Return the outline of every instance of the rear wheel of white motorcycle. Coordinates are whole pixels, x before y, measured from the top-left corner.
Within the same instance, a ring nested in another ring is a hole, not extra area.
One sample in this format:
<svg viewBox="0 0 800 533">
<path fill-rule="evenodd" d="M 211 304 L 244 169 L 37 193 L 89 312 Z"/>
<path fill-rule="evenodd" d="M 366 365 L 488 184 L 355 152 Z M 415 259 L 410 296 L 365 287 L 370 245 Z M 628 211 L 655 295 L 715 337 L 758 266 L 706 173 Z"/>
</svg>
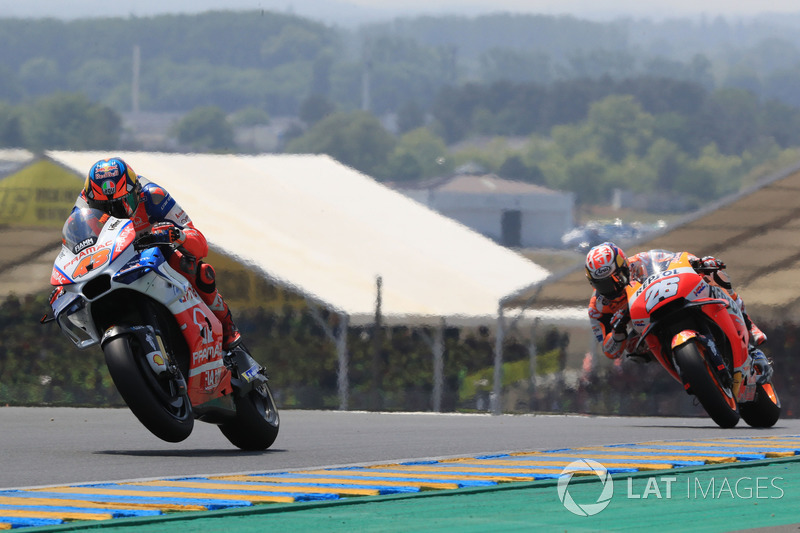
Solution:
<svg viewBox="0 0 800 533">
<path fill-rule="evenodd" d="M 179 442 L 187 438 L 193 430 L 194 418 L 189 399 L 185 393 L 181 394 L 172 379 L 158 379 L 145 359 L 145 355 L 139 347 L 135 338 L 123 335 L 108 341 L 103 347 L 106 363 L 116 388 L 132 412 L 149 431 L 166 442 Z"/>
<path fill-rule="evenodd" d="M 780 401 L 771 383 L 757 385 L 755 401 L 749 402 L 739 403 L 739 409 L 742 419 L 749 425 L 753 427 L 771 427 L 780 419 L 781 407 Z"/>
<path fill-rule="evenodd" d="M 736 400 L 730 387 L 721 384 L 715 372 L 709 365 L 703 355 L 703 348 L 699 347 L 695 341 L 689 341 L 674 350 L 674 357 L 684 384 L 691 393 L 695 395 L 713 421 L 723 428 L 732 428 L 738 423 L 740 416 Z"/>
<path fill-rule="evenodd" d="M 253 451 L 265 450 L 273 444 L 279 432 L 279 415 L 268 384 L 266 382 L 259 385 L 247 394 L 235 399 L 237 415 L 230 421 L 219 425 L 220 430 L 230 442 L 242 450 Z"/>
</svg>

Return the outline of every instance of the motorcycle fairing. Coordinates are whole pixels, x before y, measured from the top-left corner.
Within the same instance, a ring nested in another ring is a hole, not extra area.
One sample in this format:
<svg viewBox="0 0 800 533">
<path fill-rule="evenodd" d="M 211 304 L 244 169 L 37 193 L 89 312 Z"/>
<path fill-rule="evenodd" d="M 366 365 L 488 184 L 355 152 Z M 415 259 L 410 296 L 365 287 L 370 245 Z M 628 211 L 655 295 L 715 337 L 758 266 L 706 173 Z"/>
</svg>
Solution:
<svg viewBox="0 0 800 533">
<path fill-rule="evenodd" d="M 164 305 L 176 319 L 191 356 L 187 385 L 190 402 L 202 412 L 204 406 L 217 405 L 223 409 L 233 409 L 231 377 L 225 366 L 222 347 L 222 325 L 199 296 L 188 280 L 170 266 L 163 251 L 157 246 L 138 251 L 132 245 L 137 236 L 132 221 L 110 217 L 90 208 L 73 211 L 65 224 L 62 249 L 55 261 L 51 279 L 52 285 L 73 286 L 72 290 L 60 296 L 53 304 L 54 315 L 62 329 L 80 349 L 98 344 L 103 332 L 96 331 L 91 311 L 92 302 L 98 300 L 123 285 L 137 292 L 145 294 Z M 112 281 L 107 290 L 89 299 L 81 288 L 104 272 L 110 275 Z"/>
<path fill-rule="evenodd" d="M 656 336 L 649 334 L 658 323 L 652 319 L 652 313 L 657 313 L 672 303 L 682 300 L 681 309 L 697 307 L 721 328 L 726 336 L 731 340 L 734 371 L 742 370 L 748 361 L 747 341 L 748 335 L 741 312 L 728 294 L 720 288 L 710 286 L 691 266 L 688 252 L 675 253 L 661 252 L 655 260 L 643 266 L 639 276 L 627 290 L 632 324 L 647 344 L 649 349 L 674 378 L 681 381 L 671 357 L 665 357 L 665 352 Z M 680 332 L 684 337 L 688 337 L 688 333 Z M 692 278 L 697 278 L 697 283 L 692 282 Z M 672 343 L 681 343 L 673 339 Z"/>
<path fill-rule="evenodd" d="M 188 384 L 189 395 L 193 405 L 207 402 L 215 397 L 231 395 L 230 372 L 225 372 L 224 355 L 222 348 L 222 325 L 193 288 L 189 287 L 184 296 L 169 306 L 179 324 L 182 333 L 189 347 L 191 356 Z"/>
</svg>

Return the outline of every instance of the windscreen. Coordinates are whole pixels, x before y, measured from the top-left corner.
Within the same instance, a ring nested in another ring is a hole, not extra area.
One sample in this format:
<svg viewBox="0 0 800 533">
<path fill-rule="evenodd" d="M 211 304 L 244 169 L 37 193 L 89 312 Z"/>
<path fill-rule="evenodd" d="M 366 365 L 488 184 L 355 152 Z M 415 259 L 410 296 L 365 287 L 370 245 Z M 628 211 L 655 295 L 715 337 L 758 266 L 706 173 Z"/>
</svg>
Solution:
<svg viewBox="0 0 800 533">
<path fill-rule="evenodd" d="M 71 250 L 73 254 L 77 254 L 83 249 L 96 244 L 99 235 L 106 221 L 110 218 L 107 214 L 95 209 L 89 208 L 75 209 L 67 219 L 62 229 L 63 242 L 66 247 Z"/>
<path fill-rule="evenodd" d="M 658 274 L 668 269 L 671 262 L 678 254 L 665 250 L 651 250 L 647 252 L 638 254 L 639 258 L 635 273 L 640 281 L 653 275 Z"/>
</svg>

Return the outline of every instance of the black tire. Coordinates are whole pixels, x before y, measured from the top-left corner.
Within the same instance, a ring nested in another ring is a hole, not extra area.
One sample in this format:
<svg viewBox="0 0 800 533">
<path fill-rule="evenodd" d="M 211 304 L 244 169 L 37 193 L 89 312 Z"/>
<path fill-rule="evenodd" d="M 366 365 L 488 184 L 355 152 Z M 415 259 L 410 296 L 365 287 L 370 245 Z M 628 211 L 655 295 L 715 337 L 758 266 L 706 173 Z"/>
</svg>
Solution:
<svg viewBox="0 0 800 533">
<path fill-rule="evenodd" d="M 674 350 L 674 358 L 684 384 L 691 393 L 695 395 L 713 421 L 723 428 L 730 428 L 735 427 L 740 418 L 736 400 L 730 387 L 725 386 L 720 383 L 715 373 L 708 364 L 702 354 L 704 353 L 697 345 L 696 341 L 690 340 Z"/>
<path fill-rule="evenodd" d="M 244 396 L 235 398 L 237 415 L 229 422 L 219 425 L 220 430 L 232 444 L 243 450 L 250 451 L 260 451 L 265 450 L 271 446 L 277 437 L 279 430 L 280 421 L 278 411 L 267 383 L 263 383 Z"/>
<path fill-rule="evenodd" d="M 193 428 L 194 418 L 190 402 L 186 393 L 180 395 L 173 380 L 159 380 L 149 366 L 135 338 L 128 335 L 122 335 L 105 343 L 103 347 L 106 363 L 116 388 L 132 412 L 149 431 L 166 442 L 181 442 L 189 436 Z"/>
<path fill-rule="evenodd" d="M 777 394 L 769 383 L 769 386 L 774 397 L 774 402 L 763 385 L 758 384 L 756 390 L 756 396 L 754 401 L 741 403 L 739 405 L 739 411 L 742 419 L 749 425 L 753 427 L 771 427 L 779 420 L 781 413 L 781 405 Z"/>
</svg>

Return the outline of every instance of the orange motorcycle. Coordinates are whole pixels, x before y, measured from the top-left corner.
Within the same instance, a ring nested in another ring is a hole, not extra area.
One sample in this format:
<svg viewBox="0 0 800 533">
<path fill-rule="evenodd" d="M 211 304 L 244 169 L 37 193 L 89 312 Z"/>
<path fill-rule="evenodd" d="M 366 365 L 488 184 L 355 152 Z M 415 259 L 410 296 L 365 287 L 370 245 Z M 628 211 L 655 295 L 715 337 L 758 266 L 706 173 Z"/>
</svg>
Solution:
<svg viewBox="0 0 800 533">
<path fill-rule="evenodd" d="M 631 354 L 651 353 L 673 378 L 682 384 L 686 392 L 695 396 L 708 414 L 722 428 L 734 427 L 740 418 L 753 427 L 771 427 L 778 421 L 781 412 L 780 401 L 771 380 L 761 375 L 749 352 L 749 331 L 739 307 L 727 292 L 691 266 L 689 253 L 652 250 L 645 254 L 632 273 L 632 281 L 627 291 L 631 321 L 619 320 L 612 326 L 616 328 L 631 328 L 639 337 L 638 345 L 631 350 Z"/>
</svg>

